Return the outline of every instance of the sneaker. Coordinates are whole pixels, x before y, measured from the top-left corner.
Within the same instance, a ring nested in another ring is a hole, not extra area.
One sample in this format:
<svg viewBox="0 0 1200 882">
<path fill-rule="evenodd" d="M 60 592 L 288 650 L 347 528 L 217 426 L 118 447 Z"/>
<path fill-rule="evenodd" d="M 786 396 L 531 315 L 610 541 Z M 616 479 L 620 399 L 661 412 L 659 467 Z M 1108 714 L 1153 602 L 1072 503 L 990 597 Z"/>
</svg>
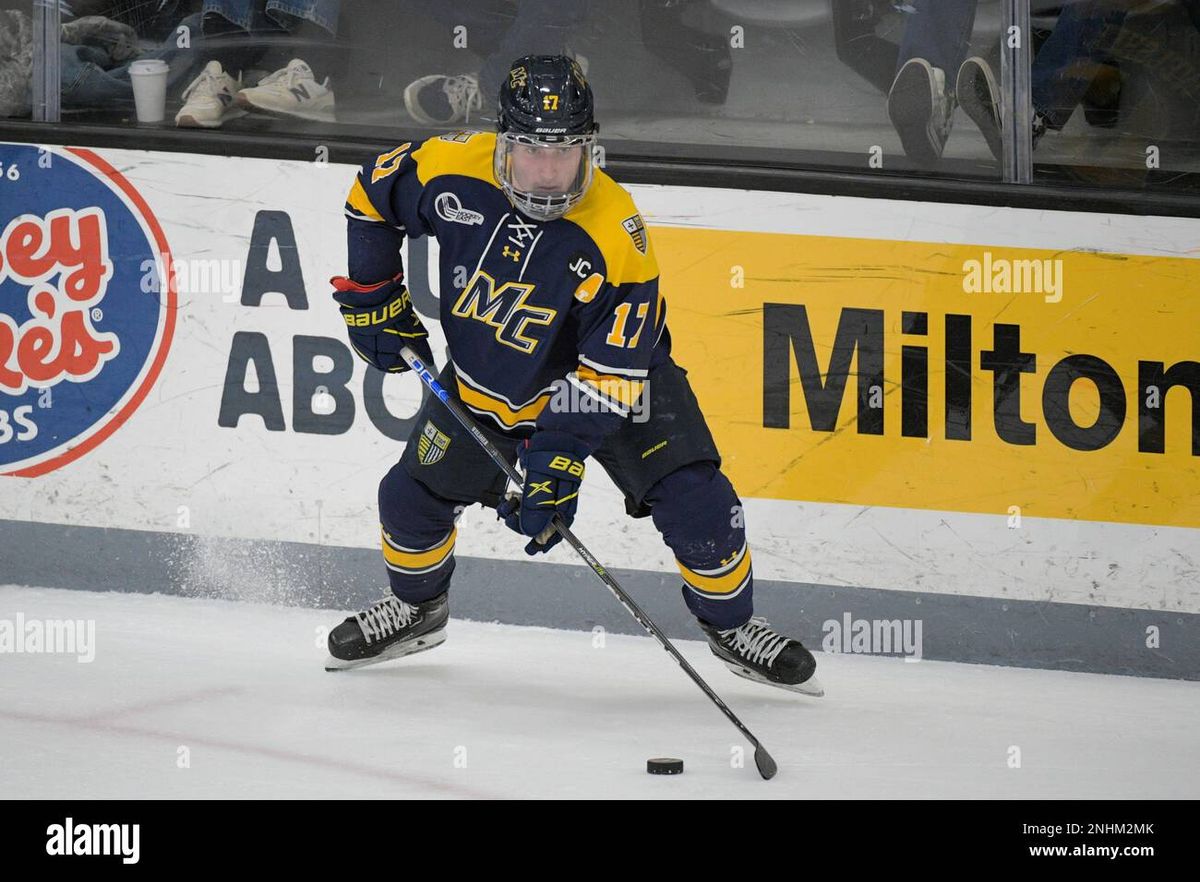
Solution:
<svg viewBox="0 0 1200 882">
<path fill-rule="evenodd" d="M 921 58 L 913 58 L 906 62 L 897 74 L 888 96 L 887 107 L 889 118 L 900 137 L 903 148 L 908 157 L 924 167 L 932 166 L 940 159 L 952 125 L 955 97 L 946 91 L 945 72 Z"/>
<path fill-rule="evenodd" d="M 331 631 L 328 638 L 329 658 L 326 663 L 326 671 L 344 670 L 399 658 L 434 648 L 445 641 L 445 629 L 448 618 L 447 591 L 434 598 L 417 604 L 410 604 L 391 594 L 363 612 L 350 617 Z"/>
<path fill-rule="evenodd" d="M 1000 91 L 990 65 L 982 58 L 972 57 L 965 60 L 958 71 L 955 93 L 958 103 L 980 130 L 994 158 L 999 162 L 1002 155 Z"/>
<path fill-rule="evenodd" d="M 240 76 L 236 81 L 225 71 L 217 60 L 210 60 L 199 75 L 184 90 L 182 97 L 184 104 L 175 117 L 176 126 L 183 127 L 216 128 L 221 126 L 225 121 L 247 115 L 246 111 L 236 106 L 236 96 L 241 84 Z"/>
<path fill-rule="evenodd" d="M 409 113 L 416 122 L 430 126 L 442 126 L 459 123 L 468 123 L 471 110 L 482 110 L 482 100 L 477 76 L 468 74 L 458 76 L 432 75 L 421 77 L 407 86 L 404 92 L 404 103 Z"/>
<path fill-rule="evenodd" d="M 335 99 L 328 76 L 323 83 L 318 83 L 309 65 L 300 59 L 292 59 L 286 67 L 266 76 L 254 87 L 241 90 L 236 97 L 241 107 L 308 120 L 328 122 L 334 122 Z"/>
<path fill-rule="evenodd" d="M 817 697 L 824 695 L 824 690 L 814 676 L 816 665 L 814 657 L 800 642 L 777 633 L 760 617 L 754 617 L 738 628 L 720 631 L 700 619 L 700 626 L 708 638 L 711 651 L 736 674 L 750 680 Z"/>
</svg>

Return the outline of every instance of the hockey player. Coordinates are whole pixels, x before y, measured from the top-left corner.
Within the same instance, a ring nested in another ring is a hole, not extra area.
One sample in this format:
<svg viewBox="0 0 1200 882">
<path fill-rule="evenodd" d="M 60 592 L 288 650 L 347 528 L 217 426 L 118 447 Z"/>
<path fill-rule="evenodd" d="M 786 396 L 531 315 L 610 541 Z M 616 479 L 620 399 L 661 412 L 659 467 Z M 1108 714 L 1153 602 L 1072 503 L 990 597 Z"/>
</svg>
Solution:
<svg viewBox="0 0 1200 882">
<path fill-rule="evenodd" d="M 379 491 L 382 548 L 391 588 L 389 597 L 338 625 L 329 635 L 330 669 L 355 667 L 430 649 L 445 640 L 458 511 L 475 502 L 494 507 L 510 528 L 528 537 L 527 554 L 545 553 L 561 539 L 550 523 L 555 513 L 571 524 L 589 456 L 602 466 L 625 495 L 628 514 L 651 518 L 679 564 L 684 599 L 717 656 L 742 677 L 818 696 L 814 658 L 803 646 L 752 615 L 753 577 L 739 499 L 719 467 L 720 457 L 682 368 L 673 363 L 654 250 L 631 196 L 591 162 L 595 136 L 592 93 L 578 64 L 565 56 L 526 56 L 513 63 L 499 93 L 498 132 L 456 132 L 400 145 L 363 166 L 347 196 L 349 275 L 331 280 L 354 350 L 383 372 L 408 370 L 398 351 L 406 343 L 433 365 L 426 333 L 405 288 L 400 249 L 403 237 L 437 236 L 440 248 L 440 318 L 450 358 L 439 379 L 471 413 L 498 449 L 511 452 L 525 472 L 521 492 L 505 498 L 506 476 L 434 396 L 427 397 L 400 460 L 383 478 Z M 454 287 L 455 267 L 466 267 L 465 285 Z"/>
</svg>

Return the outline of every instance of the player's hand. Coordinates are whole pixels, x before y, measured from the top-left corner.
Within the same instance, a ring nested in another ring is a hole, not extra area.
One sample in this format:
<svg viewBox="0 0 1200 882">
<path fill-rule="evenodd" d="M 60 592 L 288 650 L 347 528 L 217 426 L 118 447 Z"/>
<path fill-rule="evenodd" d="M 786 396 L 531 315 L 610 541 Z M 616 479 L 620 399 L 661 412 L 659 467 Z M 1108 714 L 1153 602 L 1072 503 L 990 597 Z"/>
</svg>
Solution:
<svg viewBox="0 0 1200 882">
<path fill-rule="evenodd" d="M 346 324 L 352 347 L 359 356 L 380 370 L 388 372 L 403 372 L 410 369 L 399 353 L 402 346 L 409 346 L 432 370 L 434 363 L 427 332 L 414 309 L 402 275 L 398 274 L 394 279 L 370 285 L 362 285 L 344 277 L 334 277 L 330 281 L 334 288 L 333 297 L 340 305 L 340 311 Z"/>
<path fill-rule="evenodd" d="M 584 474 L 585 451 L 579 441 L 566 433 L 551 431 L 539 431 L 518 446 L 518 457 L 525 471 L 523 489 L 520 495 L 513 494 L 497 507 L 498 514 L 510 529 L 532 538 L 524 550 L 530 555 L 546 552 L 563 539 L 551 522 L 556 513 L 569 527 L 577 510 L 579 492 Z"/>
</svg>

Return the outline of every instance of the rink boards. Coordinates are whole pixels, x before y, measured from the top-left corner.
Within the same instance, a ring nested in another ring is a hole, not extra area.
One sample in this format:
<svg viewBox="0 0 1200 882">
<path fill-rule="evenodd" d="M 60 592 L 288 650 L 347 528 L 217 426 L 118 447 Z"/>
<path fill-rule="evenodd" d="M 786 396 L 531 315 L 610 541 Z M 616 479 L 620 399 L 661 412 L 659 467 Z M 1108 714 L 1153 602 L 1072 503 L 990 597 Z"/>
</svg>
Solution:
<svg viewBox="0 0 1200 882">
<path fill-rule="evenodd" d="M 677 360 L 687 369 L 744 505 L 762 613 L 825 649 L 1192 678 L 1200 677 L 1200 356 L 1200 221 L 677 187 L 632 186 L 658 258 Z M 348 608 L 381 590 L 374 503 L 378 480 L 400 454 L 422 392 L 414 378 L 371 373 L 350 353 L 326 280 L 346 270 L 341 205 L 355 168 L 342 164 L 7 145 L 0 148 L 0 292 L 8 319 L 0 336 L 0 583 L 208 594 Z M 638 628 L 564 548 L 533 562 L 501 525 L 477 508 L 464 514 L 457 547 L 456 616 L 570 628 Z M 625 519 L 618 493 L 599 468 L 590 470 L 576 531 L 674 633 L 691 635 L 673 562 L 649 522 Z M 436 242 L 406 244 L 409 283 L 444 358 L 435 320 Z M 919 638 L 919 653 L 882 639 L 891 631 Z"/>
</svg>

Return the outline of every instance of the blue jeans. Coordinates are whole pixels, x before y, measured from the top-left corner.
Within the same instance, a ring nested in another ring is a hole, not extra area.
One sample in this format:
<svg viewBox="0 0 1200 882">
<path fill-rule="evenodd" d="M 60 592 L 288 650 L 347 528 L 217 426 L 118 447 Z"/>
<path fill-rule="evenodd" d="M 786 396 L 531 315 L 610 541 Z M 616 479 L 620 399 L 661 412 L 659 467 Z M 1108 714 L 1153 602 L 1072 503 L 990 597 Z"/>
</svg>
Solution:
<svg viewBox="0 0 1200 882">
<path fill-rule="evenodd" d="M 520 0 L 515 6 L 490 0 L 456 0 L 406 0 L 406 8 L 414 13 L 428 15 L 447 25 L 464 25 L 468 30 L 469 47 L 484 58 L 479 77 L 480 91 L 486 102 L 494 101 L 512 61 L 527 54 L 561 54 L 587 14 L 588 0 Z M 436 72 L 452 75 L 470 72 L 454 68 Z"/>
<path fill-rule="evenodd" d="M 1038 51 L 1031 70 L 1033 103 L 1035 110 L 1043 116 L 1048 127 L 1057 130 L 1063 128 L 1089 88 L 1094 71 L 1093 65 L 1107 61 L 1107 54 L 1114 44 L 1129 11 L 1109 3 L 1091 2 L 1071 4 L 1063 9 L 1050 36 Z M 1094 64 L 1080 64 L 1085 58 Z"/>
<path fill-rule="evenodd" d="M 217 14 L 245 31 L 256 32 L 286 29 L 288 24 L 286 15 L 312 22 L 336 37 L 341 0 L 265 0 L 209 0 L 205 0 L 202 9 L 202 15 Z"/>
<path fill-rule="evenodd" d="M 115 103 L 133 102 L 133 90 L 129 75 L 129 62 L 115 64 L 106 51 L 91 45 L 61 44 L 61 100 L 64 108 L 104 108 Z M 180 21 L 178 26 L 187 26 L 191 32 L 191 48 L 181 49 L 176 46 L 176 32 L 172 32 L 159 49 L 141 53 L 136 60 L 157 59 L 167 62 L 169 67 L 167 77 L 168 93 L 184 79 L 203 51 L 204 42 L 201 33 L 201 15 L 194 14 Z"/>
<path fill-rule="evenodd" d="M 909 14 L 900 45 L 897 70 L 912 58 L 923 58 L 933 66 L 941 69 L 946 73 L 947 87 L 953 90 L 959 68 L 966 57 L 974 24 L 977 0 L 911 0 L 915 12 Z"/>
</svg>

